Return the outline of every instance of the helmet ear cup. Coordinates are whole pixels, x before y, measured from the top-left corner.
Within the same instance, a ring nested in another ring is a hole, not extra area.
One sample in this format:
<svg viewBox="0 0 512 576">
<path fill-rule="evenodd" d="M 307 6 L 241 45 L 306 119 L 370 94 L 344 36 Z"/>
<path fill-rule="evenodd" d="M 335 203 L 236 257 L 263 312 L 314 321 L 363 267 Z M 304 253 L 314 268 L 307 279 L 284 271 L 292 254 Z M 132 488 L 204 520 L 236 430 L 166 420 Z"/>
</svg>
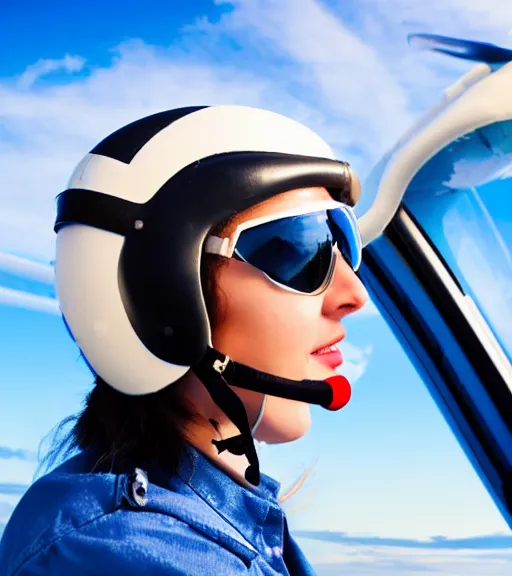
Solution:
<svg viewBox="0 0 512 576">
<path fill-rule="evenodd" d="M 163 190 L 141 211 L 140 218 L 143 228 L 131 231 L 125 239 L 120 256 L 118 272 L 118 282 L 122 301 L 131 325 L 142 342 L 152 353 L 163 361 L 182 366 L 192 366 L 200 360 L 210 339 L 210 326 L 200 282 L 200 263 L 203 239 L 207 232 L 207 223 L 198 218 L 190 218 L 189 222 L 180 222 L 186 207 L 178 201 L 172 202 L 173 190 Z"/>
</svg>

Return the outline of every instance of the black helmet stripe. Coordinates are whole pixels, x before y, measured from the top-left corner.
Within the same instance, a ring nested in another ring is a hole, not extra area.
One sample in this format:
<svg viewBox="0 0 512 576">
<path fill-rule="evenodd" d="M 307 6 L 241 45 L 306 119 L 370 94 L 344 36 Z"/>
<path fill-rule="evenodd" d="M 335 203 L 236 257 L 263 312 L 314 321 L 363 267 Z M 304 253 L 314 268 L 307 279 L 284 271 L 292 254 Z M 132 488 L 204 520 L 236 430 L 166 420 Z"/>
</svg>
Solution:
<svg viewBox="0 0 512 576">
<path fill-rule="evenodd" d="M 147 143 L 159 132 L 177 120 L 189 114 L 208 107 L 209 106 L 197 106 L 195 107 L 186 107 L 154 114 L 131 123 L 116 131 L 107 137 L 92 149 L 90 153 L 107 157 L 129 164 L 142 147 Z"/>
</svg>

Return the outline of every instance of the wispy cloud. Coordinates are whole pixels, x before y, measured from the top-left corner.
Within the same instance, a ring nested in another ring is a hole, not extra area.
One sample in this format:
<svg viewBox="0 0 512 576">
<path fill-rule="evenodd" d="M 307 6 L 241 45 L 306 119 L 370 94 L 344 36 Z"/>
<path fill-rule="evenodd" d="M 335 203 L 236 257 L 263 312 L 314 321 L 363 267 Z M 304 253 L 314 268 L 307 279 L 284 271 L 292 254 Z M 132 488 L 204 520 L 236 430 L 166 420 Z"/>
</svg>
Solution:
<svg viewBox="0 0 512 576">
<path fill-rule="evenodd" d="M 410 111 L 416 116 L 434 104 L 444 90 L 472 67 L 473 63 L 430 52 L 422 52 L 408 46 L 407 34 L 421 32 L 432 33 L 512 46 L 512 13 L 508 0 L 490 0 L 486 3 L 479 0 L 441 0 L 430 2 L 413 2 L 407 0 L 336 0 L 337 14 L 350 14 L 351 28 L 356 31 L 363 42 L 379 53 L 392 75 L 407 94 Z"/>
<path fill-rule="evenodd" d="M 378 549 L 375 554 L 368 557 L 358 547 L 350 551 L 350 556 L 333 555 L 325 561 L 312 562 L 317 576 L 338 576 L 342 574 L 351 574 L 359 576 L 393 575 L 402 574 L 406 576 L 425 576 L 425 574 L 434 574 L 438 576 L 509 576 L 511 556 L 500 556 L 484 554 L 475 555 L 450 552 L 441 554 L 435 554 L 429 553 L 428 557 L 418 558 L 415 553 L 408 556 L 386 554 Z"/>
<path fill-rule="evenodd" d="M 0 446 L 0 459 L 17 459 L 32 462 L 37 462 L 37 454 L 31 450 L 19 449 L 14 449 L 10 447 L 4 446 Z"/>
<path fill-rule="evenodd" d="M 512 559 L 511 536 L 485 536 L 477 539 L 475 548 L 465 541 L 459 546 L 458 541 L 449 541 L 454 545 L 443 548 L 435 545 L 429 547 L 423 546 L 424 542 L 412 540 L 408 541 L 352 536 L 348 534 L 340 537 L 340 542 L 329 542 L 303 535 L 299 531 L 294 534 L 319 576 L 337 576 L 341 574 L 356 574 L 360 576 L 373 576 L 377 574 L 407 574 L 407 576 L 419 576 L 430 572 L 440 576 L 481 576 L 509 576 Z M 500 547 L 499 542 L 502 537 L 506 543 Z"/>
<path fill-rule="evenodd" d="M 53 285 L 54 281 L 54 270 L 50 265 L 37 262 L 6 253 L 0 252 L 0 270 L 8 273 L 37 282 L 49 285 Z"/>
<path fill-rule="evenodd" d="M 59 306 L 55 298 L 54 271 L 52 266 L 10 254 L 0 252 L 0 305 L 6 305 L 29 309 L 51 314 L 60 314 Z"/>
<path fill-rule="evenodd" d="M 0 483 L 0 494 L 9 495 L 22 495 L 28 490 L 29 486 L 25 484 L 9 483 Z"/>
<path fill-rule="evenodd" d="M 428 31 L 455 36 L 460 35 L 479 35 L 488 34 L 494 37 L 486 41 L 507 41 L 511 45 L 512 15 L 509 0 L 488 0 L 484 3 L 480 0 L 443 0 L 443 2 L 431 2 L 428 6 L 406 0 L 388 0 L 385 5 L 376 0 L 362 0 L 361 10 L 373 9 L 374 16 L 396 24 L 402 23 L 410 27 L 416 26 Z M 486 42 L 485 37 L 475 38 Z"/>
<path fill-rule="evenodd" d="M 55 315 L 60 315 L 60 308 L 57 300 L 52 298 L 30 294 L 29 293 L 0 286 L 0 305 L 11 306 L 45 313 Z"/>
<path fill-rule="evenodd" d="M 83 58 L 66 54 L 64 58 L 60 59 L 41 59 L 34 64 L 28 67 L 20 77 L 18 81 L 19 88 L 24 89 L 30 88 L 38 79 L 55 72 L 62 71 L 69 73 L 78 72 L 82 70 L 85 64 L 85 59 Z"/>
<path fill-rule="evenodd" d="M 507 549 L 512 551 L 512 535 L 498 534 L 500 535 L 486 535 L 467 538 L 448 538 L 440 536 L 435 536 L 428 540 L 389 538 L 374 536 L 355 536 L 341 532 L 321 531 L 296 531 L 295 534 L 300 537 L 318 540 L 325 542 L 330 542 L 361 545 L 368 546 L 381 546 L 407 548 L 436 549 L 443 549 L 460 550 L 464 549 L 495 550 Z"/>
<path fill-rule="evenodd" d="M 325 134 L 341 153 L 347 150 L 362 152 L 366 159 L 371 158 L 388 146 L 407 128 L 412 119 L 408 109 L 408 97 L 380 54 L 343 20 L 344 9 L 335 10 L 316 0 L 223 0 L 216 3 L 229 5 L 233 8 L 214 24 L 203 19 L 197 23 L 208 34 L 221 33 L 235 38 L 241 46 L 263 51 L 269 62 L 277 60 L 278 66 L 287 72 L 280 82 L 288 91 L 300 93 L 303 98 L 329 117 L 330 128 L 325 127 Z"/>
<path fill-rule="evenodd" d="M 339 346 L 342 352 L 344 360 L 343 365 L 336 371 L 346 377 L 352 384 L 362 377 L 366 370 L 373 350 L 373 346 L 369 345 L 363 348 L 354 345 L 347 341 L 343 341 Z"/>
</svg>

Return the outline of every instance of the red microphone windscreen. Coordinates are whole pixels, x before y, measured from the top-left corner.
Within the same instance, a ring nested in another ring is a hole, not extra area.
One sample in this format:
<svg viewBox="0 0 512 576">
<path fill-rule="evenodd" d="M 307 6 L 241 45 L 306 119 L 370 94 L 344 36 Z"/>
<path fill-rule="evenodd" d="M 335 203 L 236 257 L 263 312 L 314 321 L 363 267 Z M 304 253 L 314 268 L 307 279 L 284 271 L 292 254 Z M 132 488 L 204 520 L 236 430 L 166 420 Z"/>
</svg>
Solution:
<svg viewBox="0 0 512 576">
<path fill-rule="evenodd" d="M 351 397 L 351 386 L 347 379 L 344 376 L 338 375 L 326 379 L 326 381 L 330 386 L 332 390 L 332 401 L 327 407 L 328 410 L 336 411 L 344 407 L 349 401 Z"/>
</svg>

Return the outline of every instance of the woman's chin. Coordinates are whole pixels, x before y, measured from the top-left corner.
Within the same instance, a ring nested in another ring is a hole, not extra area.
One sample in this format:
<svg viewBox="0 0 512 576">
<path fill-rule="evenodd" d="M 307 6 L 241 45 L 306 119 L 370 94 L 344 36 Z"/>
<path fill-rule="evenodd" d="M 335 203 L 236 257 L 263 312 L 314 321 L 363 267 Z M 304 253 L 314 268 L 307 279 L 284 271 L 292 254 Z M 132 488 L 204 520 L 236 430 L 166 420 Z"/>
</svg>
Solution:
<svg viewBox="0 0 512 576">
<path fill-rule="evenodd" d="M 270 444 L 282 444 L 292 442 L 301 438 L 307 433 L 311 425 L 311 414 L 310 405 L 305 403 L 268 396 L 264 417 L 256 433 L 255 438 L 260 441 Z"/>
</svg>

